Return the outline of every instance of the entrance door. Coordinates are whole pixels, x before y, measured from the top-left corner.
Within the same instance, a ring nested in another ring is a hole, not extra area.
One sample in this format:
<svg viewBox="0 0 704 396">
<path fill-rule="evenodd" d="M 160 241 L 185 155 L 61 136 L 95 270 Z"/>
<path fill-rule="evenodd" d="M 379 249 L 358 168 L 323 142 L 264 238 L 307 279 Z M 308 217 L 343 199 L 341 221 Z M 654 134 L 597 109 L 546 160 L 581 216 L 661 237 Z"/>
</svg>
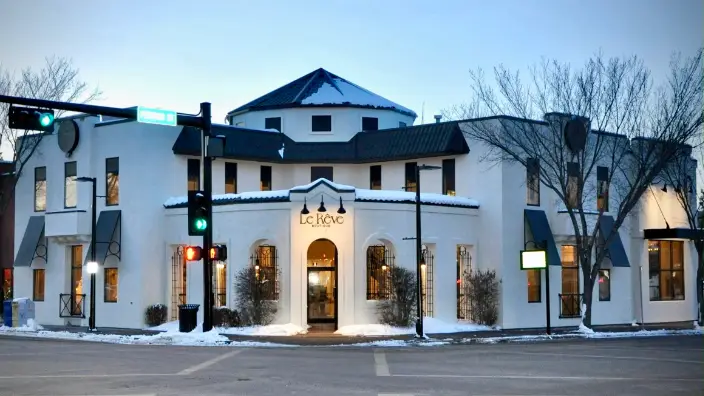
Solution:
<svg viewBox="0 0 704 396">
<path fill-rule="evenodd" d="M 337 327 L 337 250 L 335 244 L 326 239 L 320 239 L 313 242 L 308 248 L 307 261 L 307 321 L 312 324 L 319 323 L 327 323 L 334 324 L 335 330 Z"/>
</svg>

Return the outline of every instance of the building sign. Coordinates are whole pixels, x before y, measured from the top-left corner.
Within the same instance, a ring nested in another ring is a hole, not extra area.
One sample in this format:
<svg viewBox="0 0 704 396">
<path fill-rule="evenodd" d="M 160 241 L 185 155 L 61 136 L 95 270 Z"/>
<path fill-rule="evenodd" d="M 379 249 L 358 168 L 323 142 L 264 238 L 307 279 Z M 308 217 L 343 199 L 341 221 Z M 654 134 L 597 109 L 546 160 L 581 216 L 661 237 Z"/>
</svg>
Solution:
<svg viewBox="0 0 704 396">
<path fill-rule="evenodd" d="M 339 225 L 344 223 L 344 216 L 340 215 L 334 215 L 323 213 L 319 213 L 315 214 L 306 215 L 300 214 L 300 225 L 310 225 L 314 228 L 320 227 L 324 227 L 328 228 L 334 225 Z"/>
<path fill-rule="evenodd" d="M 541 269 L 545 269 L 547 265 L 547 251 L 543 250 L 528 250 L 526 251 L 521 251 L 521 258 L 520 262 L 521 266 L 521 270 Z"/>
</svg>

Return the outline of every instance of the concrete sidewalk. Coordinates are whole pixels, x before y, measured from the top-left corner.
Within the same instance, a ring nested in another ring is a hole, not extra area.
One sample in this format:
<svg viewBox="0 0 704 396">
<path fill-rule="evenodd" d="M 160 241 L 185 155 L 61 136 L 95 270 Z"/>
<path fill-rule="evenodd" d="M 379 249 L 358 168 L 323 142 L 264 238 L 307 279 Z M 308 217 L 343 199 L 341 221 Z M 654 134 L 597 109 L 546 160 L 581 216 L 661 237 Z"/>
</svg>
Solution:
<svg viewBox="0 0 704 396">
<path fill-rule="evenodd" d="M 272 343 L 301 346 L 349 345 L 370 342 L 400 340 L 409 341 L 416 340 L 415 335 L 375 336 L 346 336 L 320 332 L 312 332 L 307 334 L 291 336 L 253 336 L 222 334 L 232 341 L 268 342 Z M 440 340 L 451 343 L 467 343 L 476 340 L 491 338 L 531 336 L 546 336 L 546 328 L 532 328 L 530 329 L 514 329 L 436 334 L 425 333 L 432 340 Z M 601 326 L 594 326 L 593 331 L 598 332 L 631 332 L 645 330 L 690 330 L 694 328 L 693 322 L 662 323 L 647 324 L 634 326 L 630 324 Z M 93 334 L 110 334 L 131 336 L 136 335 L 152 335 L 162 333 L 162 331 L 122 328 L 100 328 Z M 44 325 L 44 330 L 53 331 L 66 331 L 76 333 L 83 333 L 88 332 L 87 327 L 79 326 L 58 326 Z M 556 335 L 568 335 L 577 331 L 577 326 L 553 327 L 551 334 Z"/>
</svg>

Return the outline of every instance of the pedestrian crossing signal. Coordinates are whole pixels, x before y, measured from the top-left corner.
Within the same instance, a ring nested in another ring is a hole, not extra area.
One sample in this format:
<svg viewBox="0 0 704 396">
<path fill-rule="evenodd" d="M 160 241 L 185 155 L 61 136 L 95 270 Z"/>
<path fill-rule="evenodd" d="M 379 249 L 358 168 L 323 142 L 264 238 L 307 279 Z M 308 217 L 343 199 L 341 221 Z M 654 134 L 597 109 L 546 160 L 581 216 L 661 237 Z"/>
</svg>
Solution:
<svg viewBox="0 0 704 396">
<path fill-rule="evenodd" d="M 200 261 L 202 257 L 202 248 L 199 246 L 187 246 L 185 249 L 185 253 L 186 261 Z"/>
</svg>

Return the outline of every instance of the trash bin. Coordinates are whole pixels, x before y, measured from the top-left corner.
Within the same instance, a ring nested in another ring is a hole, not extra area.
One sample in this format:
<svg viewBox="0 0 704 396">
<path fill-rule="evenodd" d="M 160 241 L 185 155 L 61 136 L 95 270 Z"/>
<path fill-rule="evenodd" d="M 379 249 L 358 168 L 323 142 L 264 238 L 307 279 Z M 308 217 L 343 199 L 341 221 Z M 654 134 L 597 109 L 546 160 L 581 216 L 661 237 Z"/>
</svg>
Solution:
<svg viewBox="0 0 704 396">
<path fill-rule="evenodd" d="M 12 300 L 7 300 L 3 301 L 3 325 L 8 327 L 12 327 Z"/>
<path fill-rule="evenodd" d="M 197 315 L 199 308 L 199 304 L 183 304 L 178 306 L 179 310 L 179 332 L 190 332 L 196 328 L 197 324 Z"/>
</svg>

